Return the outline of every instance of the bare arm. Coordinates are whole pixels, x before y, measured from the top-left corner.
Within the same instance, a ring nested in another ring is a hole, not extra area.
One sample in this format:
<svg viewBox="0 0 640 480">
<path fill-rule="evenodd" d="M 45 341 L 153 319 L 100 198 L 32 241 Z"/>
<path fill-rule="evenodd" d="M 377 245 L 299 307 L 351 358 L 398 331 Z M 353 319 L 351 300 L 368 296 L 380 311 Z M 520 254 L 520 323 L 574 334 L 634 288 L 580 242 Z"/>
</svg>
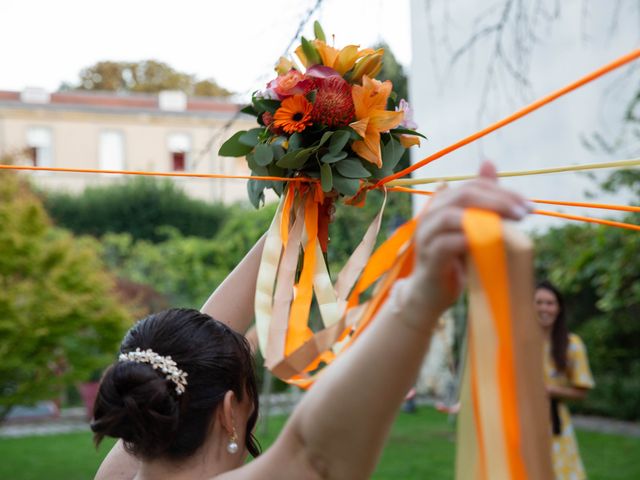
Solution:
<svg viewBox="0 0 640 480">
<path fill-rule="evenodd" d="M 584 388 L 569 386 L 547 386 L 547 392 L 551 398 L 555 398 L 561 400 L 584 400 L 587 395 L 589 390 L 588 388 Z"/>
<path fill-rule="evenodd" d="M 140 467 L 140 461 L 125 451 L 121 440 L 118 440 L 101 464 L 94 480 L 130 480 L 134 478 Z"/>
<path fill-rule="evenodd" d="M 327 370 L 300 403 L 273 447 L 255 462 L 219 478 L 268 478 L 295 479 L 299 478 L 354 479 L 369 478 L 376 465 L 390 427 L 405 394 L 414 382 L 438 318 L 460 293 L 464 282 L 463 258 L 468 248 L 462 230 L 462 214 L 465 207 L 473 206 L 495 211 L 507 218 L 520 218 L 526 211 L 525 201 L 516 195 L 498 188 L 491 179 L 494 173 L 492 168 L 484 166 L 484 177 L 458 190 L 445 190 L 435 198 L 416 235 L 417 260 L 413 274 L 395 286 L 393 294 L 363 337 Z"/>
<path fill-rule="evenodd" d="M 252 248 L 243 259 L 216 290 L 211 295 L 200 310 L 214 318 L 225 323 L 238 332 L 245 333 L 250 327 L 253 320 L 253 302 L 255 295 L 255 285 L 265 237 L 263 236 Z M 139 461 L 124 450 L 122 442 L 118 441 L 102 463 L 96 475 L 95 480 L 110 479 L 129 480 L 135 477 L 139 468 Z"/>
<path fill-rule="evenodd" d="M 254 301 L 257 276 L 265 240 L 264 235 L 252 248 L 243 259 L 216 289 L 202 307 L 201 311 L 226 324 L 235 330 L 244 334 L 250 327 L 254 318 Z"/>
</svg>

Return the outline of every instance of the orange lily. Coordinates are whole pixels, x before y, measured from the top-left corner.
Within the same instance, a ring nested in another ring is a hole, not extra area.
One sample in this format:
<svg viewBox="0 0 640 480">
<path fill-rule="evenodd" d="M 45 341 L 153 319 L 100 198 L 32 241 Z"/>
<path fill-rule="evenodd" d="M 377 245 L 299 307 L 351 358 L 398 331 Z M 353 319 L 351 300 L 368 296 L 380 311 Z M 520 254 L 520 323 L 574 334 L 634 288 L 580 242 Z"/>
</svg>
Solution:
<svg viewBox="0 0 640 480">
<path fill-rule="evenodd" d="M 420 138 L 417 136 L 413 135 L 409 135 L 403 134 L 402 136 L 401 134 L 399 139 L 401 144 L 404 148 L 409 148 L 412 146 L 416 145 L 420 146 Z"/>
<path fill-rule="evenodd" d="M 353 67 L 359 58 L 376 53 L 383 53 L 383 48 L 376 51 L 369 48 L 360 50 L 358 45 L 349 45 L 340 50 L 330 46 L 320 40 L 316 39 L 311 42 L 318 52 L 322 60 L 323 65 L 334 69 L 342 76 Z M 303 50 L 301 45 L 294 51 L 302 63 L 306 68 L 311 66 Z"/>
<path fill-rule="evenodd" d="M 389 80 L 381 82 L 364 75 L 362 79 L 362 85 L 353 85 L 352 93 L 355 109 L 356 122 L 349 124 L 363 139 L 352 142 L 352 150 L 362 158 L 374 164 L 379 168 L 382 166 L 382 160 L 380 143 L 380 133 L 394 128 L 400 124 L 405 116 L 403 111 L 386 111 L 386 104 L 392 88 L 392 84 Z"/>
</svg>

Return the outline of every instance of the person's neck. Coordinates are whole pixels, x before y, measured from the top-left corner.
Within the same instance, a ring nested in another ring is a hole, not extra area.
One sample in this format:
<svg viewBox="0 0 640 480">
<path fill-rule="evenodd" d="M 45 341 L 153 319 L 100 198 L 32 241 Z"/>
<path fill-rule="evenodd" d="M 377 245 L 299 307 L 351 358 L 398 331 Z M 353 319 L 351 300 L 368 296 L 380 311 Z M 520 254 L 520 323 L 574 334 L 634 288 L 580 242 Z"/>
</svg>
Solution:
<svg viewBox="0 0 640 480">
<path fill-rule="evenodd" d="M 551 342 L 552 334 L 552 327 L 542 327 L 544 339 Z"/>
<path fill-rule="evenodd" d="M 159 459 L 151 461 L 143 461 L 137 474 L 134 480 L 162 480 L 166 479 L 177 480 L 200 480 L 209 479 L 236 467 L 237 460 L 226 452 L 226 447 L 219 442 L 215 442 L 214 446 L 206 444 L 192 456 L 184 460 L 178 461 L 173 461 L 166 459 Z"/>
</svg>

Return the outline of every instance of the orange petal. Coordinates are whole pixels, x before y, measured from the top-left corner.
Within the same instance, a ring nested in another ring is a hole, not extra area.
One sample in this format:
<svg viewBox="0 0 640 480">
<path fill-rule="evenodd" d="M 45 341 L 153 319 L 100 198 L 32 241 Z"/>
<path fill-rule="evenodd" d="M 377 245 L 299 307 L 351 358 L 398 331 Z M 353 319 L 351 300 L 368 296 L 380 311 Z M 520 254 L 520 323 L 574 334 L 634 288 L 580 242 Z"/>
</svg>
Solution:
<svg viewBox="0 0 640 480">
<path fill-rule="evenodd" d="M 301 61 L 302 65 L 306 68 L 310 65 L 307 64 L 309 63 L 307 58 L 302 48 L 302 44 L 296 48 L 295 53 Z"/>
<path fill-rule="evenodd" d="M 341 75 L 342 75 L 352 68 L 359 56 L 358 47 L 357 45 L 348 45 L 342 49 L 339 53 L 333 66 L 334 69 Z"/>
<path fill-rule="evenodd" d="M 409 148 L 412 146 L 416 145 L 420 145 L 420 139 L 418 136 L 412 135 L 400 135 L 400 141 L 401 145 L 405 148 Z"/>
<path fill-rule="evenodd" d="M 324 42 L 320 40 L 314 40 L 313 42 L 321 57 L 323 65 L 333 68 L 333 66 L 338 56 L 338 50 L 328 45 Z"/>
<path fill-rule="evenodd" d="M 368 132 L 363 141 L 356 141 L 352 143 L 352 150 L 362 158 L 374 164 L 379 168 L 382 166 L 382 162 L 380 144 L 380 136 L 378 132 Z"/>
<path fill-rule="evenodd" d="M 375 130 L 379 132 L 389 130 L 399 125 L 402 121 L 404 117 L 404 112 L 400 111 L 374 110 L 370 115 L 368 129 L 371 130 Z"/>
<path fill-rule="evenodd" d="M 391 92 L 392 84 L 390 81 L 381 82 L 364 75 L 362 78 L 362 86 L 354 85 L 352 91 L 352 95 L 356 109 L 356 118 L 359 119 L 370 115 L 373 110 L 385 110 L 388 98 Z"/>
<path fill-rule="evenodd" d="M 369 118 L 367 117 L 365 118 L 357 121 L 350 124 L 348 125 L 359 135 L 364 138 L 365 137 L 365 133 L 369 122 Z"/>
</svg>

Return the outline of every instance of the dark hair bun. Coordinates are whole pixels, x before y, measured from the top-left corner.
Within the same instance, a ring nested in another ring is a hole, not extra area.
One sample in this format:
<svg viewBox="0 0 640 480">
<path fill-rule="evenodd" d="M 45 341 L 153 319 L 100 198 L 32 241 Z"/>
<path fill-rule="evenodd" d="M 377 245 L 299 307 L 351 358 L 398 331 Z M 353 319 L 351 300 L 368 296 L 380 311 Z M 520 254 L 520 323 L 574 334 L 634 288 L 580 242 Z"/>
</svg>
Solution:
<svg viewBox="0 0 640 480">
<path fill-rule="evenodd" d="M 121 438 L 127 451 L 142 458 L 153 458 L 163 454 L 172 443 L 179 424 L 179 407 L 175 392 L 175 386 L 148 364 L 129 362 L 118 362 L 111 366 L 104 374 L 94 407 L 94 421 L 90 424 L 98 444 L 104 436 Z"/>
</svg>

